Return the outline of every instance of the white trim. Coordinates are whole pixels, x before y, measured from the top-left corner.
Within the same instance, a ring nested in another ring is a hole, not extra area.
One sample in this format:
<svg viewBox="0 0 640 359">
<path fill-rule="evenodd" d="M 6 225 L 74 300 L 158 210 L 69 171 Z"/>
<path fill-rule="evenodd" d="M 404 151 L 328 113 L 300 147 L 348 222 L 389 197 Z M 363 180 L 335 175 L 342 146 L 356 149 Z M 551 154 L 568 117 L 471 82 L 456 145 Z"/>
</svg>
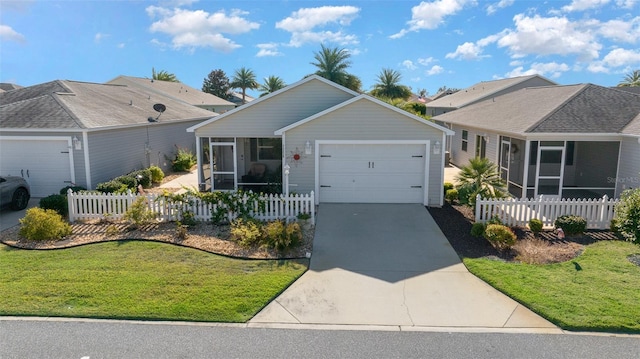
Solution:
<svg viewBox="0 0 640 359">
<path fill-rule="evenodd" d="M 391 110 L 414 120 L 442 131 L 446 134 L 453 135 L 454 131 L 412 114 L 365 94 L 363 94 L 338 104 L 299 121 L 277 130 L 273 133 L 276 135 L 280 135 L 289 130 L 297 127 L 314 120 L 327 114 L 347 106 L 351 105 L 351 104 L 361 100 L 367 100 Z"/>
<path fill-rule="evenodd" d="M 315 140 L 315 172 L 314 176 L 315 186 L 315 204 L 318 205 L 320 201 L 319 166 L 320 146 L 325 144 L 329 145 L 334 144 L 354 145 L 399 144 L 406 144 L 425 145 L 425 161 L 423 189 L 423 205 L 428 206 L 429 194 L 429 169 L 431 153 L 430 144 L 431 146 L 431 140 Z M 442 168 L 442 176 L 444 179 L 444 168 Z M 441 150 L 443 156 L 444 151 Z"/>
<path fill-rule="evenodd" d="M 93 188 L 92 184 L 91 171 L 90 157 L 89 152 L 89 147 L 88 134 L 85 130 L 82 133 L 83 142 L 84 142 L 83 150 L 85 170 L 86 184 L 86 188 L 91 189 Z"/>
<path fill-rule="evenodd" d="M 441 151 L 441 160 L 442 166 L 440 166 L 440 172 L 441 170 L 440 177 L 439 175 L 442 184 L 444 184 L 445 162 L 445 154 L 446 150 L 444 145 L 443 144 Z M 444 203 L 444 191 L 441 191 L 439 202 L 439 206 L 442 207 Z M 443 133 L 442 137 L 443 141 L 442 143 L 444 144 L 447 137 L 447 134 Z M 429 189 L 428 186 L 429 183 L 427 181 L 427 194 Z M 428 171 L 424 176 L 428 177 Z M 430 165 L 430 162 L 426 163 Z"/>
<path fill-rule="evenodd" d="M 354 96 L 354 97 L 360 94 L 336 83 L 323 78 L 317 75 L 312 75 L 301 80 L 269 94 L 235 108 L 220 115 L 209 119 L 201 123 L 188 128 L 187 127 L 187 132 L 195 132 L 197 129 L 230 116 L 242 110 L 259 104 L 292 89 L 311 81 L 315 80 L 320 81 Z"/>
</svg>

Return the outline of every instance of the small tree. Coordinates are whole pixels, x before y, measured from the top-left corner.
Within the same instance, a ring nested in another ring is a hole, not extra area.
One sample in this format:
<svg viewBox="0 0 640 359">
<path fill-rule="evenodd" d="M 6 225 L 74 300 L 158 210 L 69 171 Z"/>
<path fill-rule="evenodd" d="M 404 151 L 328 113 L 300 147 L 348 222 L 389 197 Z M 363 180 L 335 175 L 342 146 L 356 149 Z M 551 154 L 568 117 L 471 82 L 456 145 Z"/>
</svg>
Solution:
<svg viewBox="0 0 640 359">
<path fill-rule="evenodd" d="M 161 70 L 157 72 L 156 73 L 155 68 L 152 67 L 152 79 L 155 80 L 173 82 L 179 82 L 175 74 L 167 72 L 168 71 L 162 70 Z"/>
<path fill-rule="evenodd" d="M 500 176 L 497 166 L 486 158 L 481 158 L 477 157 L 470 160 L 469 164 L 460 168 L 460 171 L 455 180 L 459 183 L 458 187 L 459 199 L 461 203 L 467 204 L 473 206 L 475 205 L 476 196 L 479 194 L 484 198 L 501 198 L 506 196 L 506 185 Z"/>
<path fill-rule="evenodd" d="M 270 76 L 264 79 L 264 83 L 259 85 L 259 89 L 261 93 L 260 98 L 271 93 L 279 90 L 285 87 L 286 85 L 283 79 L 277 76 Z"/>
<path fill-rule="evenodd" d="M 246 90 L 249 89 L 255 90 L 260 86 L 256 81 L 256 77 L 253 71 L 244 67 L 243 67 L 235 71 L 232 81 L 229 85 L 233 88 L 238 88 L 242 90 L 242 103 L 245 104 L 246 102 Z"/>
<path fill-rule="evenodd" d="M 615 207 L 615 214 L 613 222 L 613 228 L 626 240 L 640 245 L 640 188 L 628 189 L 621 194 L 620 202 Z"/>
<path fill-rule="evenodd" d="M 227 92 L 231 89 L 229 79 L 223 70 L 218 69 L 210 72 L 203 82 L 202 91 L 208 93 L 212 94 L 220 98 L 224 99 L 228 98 Z"/>
</svg>

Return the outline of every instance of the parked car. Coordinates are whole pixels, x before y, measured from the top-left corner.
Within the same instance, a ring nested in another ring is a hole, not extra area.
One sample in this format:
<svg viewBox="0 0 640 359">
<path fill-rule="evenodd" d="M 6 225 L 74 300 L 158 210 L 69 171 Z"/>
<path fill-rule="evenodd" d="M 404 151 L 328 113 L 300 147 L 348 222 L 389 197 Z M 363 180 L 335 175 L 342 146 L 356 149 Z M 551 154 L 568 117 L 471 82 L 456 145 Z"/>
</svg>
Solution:
<svg viewBox="0 0 640 359">
<path fill-rule="evenodd" d="M 21 210 L 27 207 L 30 197 L 30 187 L 24 178 L 15 176 L 2 176 L 0 179 L 0 207 L 4 208 L 8 206 L 14 210 Z"/>
</svg>

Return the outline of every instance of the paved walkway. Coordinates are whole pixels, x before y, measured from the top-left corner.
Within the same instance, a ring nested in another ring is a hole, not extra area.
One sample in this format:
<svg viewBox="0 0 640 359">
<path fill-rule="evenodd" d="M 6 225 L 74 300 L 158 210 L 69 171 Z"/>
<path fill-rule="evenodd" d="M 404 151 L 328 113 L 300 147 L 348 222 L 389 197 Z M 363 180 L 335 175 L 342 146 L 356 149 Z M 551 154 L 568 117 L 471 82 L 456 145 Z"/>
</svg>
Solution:
<svg viewBox="0 0 640 359">
<path fill-rule="evenodd" d="M 358 204 L 322 204 L 319 208 L 313 254 L 309 270 L 251 320 L 249 325 L 258 326 L 341 325 L 394 326 L 409 330 L 431 327 L 442 328 L 510 329 L 530 331 L 561 332 L 555 326 L 501 293 L 468 272 L 426 209 L 420 205 Z"/>
</svg>

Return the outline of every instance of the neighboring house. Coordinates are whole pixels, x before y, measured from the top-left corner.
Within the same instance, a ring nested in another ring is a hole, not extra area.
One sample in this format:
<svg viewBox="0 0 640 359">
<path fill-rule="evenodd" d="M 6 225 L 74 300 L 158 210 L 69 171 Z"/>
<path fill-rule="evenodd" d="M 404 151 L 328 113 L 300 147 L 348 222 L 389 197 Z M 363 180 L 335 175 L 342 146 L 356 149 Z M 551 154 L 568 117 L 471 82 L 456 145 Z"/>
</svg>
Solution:
<svg viewBox="0 0 640 359">
<path fill-rule="evenodd" d="M 189 105 L 160 94 L 126 86 L 89 83 L 73 81 L 54 81 L 0 93 L 0 174 L 5 175 L 17 175 L 25 178 L 30 183 L 33 197 L 48 196 L 71 184 L 81 185 L 91 189 L 97 184 L 134 170 L 141 169 L 153 164 L 165 170 L 170 169 L 170 162 L 166 157 L 173 157 L 176 145 L 195 150 L 195 138 L 185 130 L 215 115 L 209 111 Z M 167 108 L 161 115 L 153 109 L 155 104 L 163 104 Z"/>
<path fill-rule="evenodd" d="M 208 93 L 199 90 L 179 82 L 162 81 L 144 78 L 125 76 L 120 76 L 108 82 L 108 84 L 117 84 L 140 88 L 153 93 L 162 94 L 176 100 L 217 113 L 223 113 L 233 109 L 238 106 L 236 104 Z"/>
<path fill-rule="evenodd" d="M 464 165 L 473 157 L 486 157 L 498 165 L 503 179 L 507 181 L 509 192 L 516 197 L 532 197 L 540 195 L 567 198 L 598 198 L 603 196 L 616 197 L 625 189 L 640 187 L 640 95 L 591 84 L 526 88 L 465 107 L 449 113 L 439 115 L 435 119 L 444 123 L 456 132 L 451 143 L 451 162 L 459 166 Z"/>
<path fill-rule="evenodd" d="M 22 86 L 16 84 L 8 83 L 0 83 L 0 90 L 7 91 L 11 91 L 13 90 L 22 88 Z"/>
<path fill-rule="evenodd" d="M 242 93 L 240 92 L 236 92 L 232 90 L 229 90 L 228 95 L 229 96 L 228 100 L 233 103 L 237 106 L 243 105 L 243 100 Z M 247 103 L 251 102 L 255 100 L 255 98 L 246 94 L 245 97 L 245 102 Z"/>
<path fill-rule="evenodd" d="M 270 174 L 285 178 L 283 191 L 302 193 L 315 192 L 317 202 L 419 203 L 431 206 L 440 206 L 443 202 L 444 153 L 442 146 L 447 135 L 453 135 L 451 131 L 364 94 L 360 94 L 313 74 L 298 82 L 189 129 L 196 134 L 198 149 L 199 177 L 202 190 L 232 190 L 238 188 L 250 189 L 266 184 Z M 288 189 L 286 178 L 288 166 Z"/>
<path fill-rule="evenodd" d="M 531 87 L 556 85 L 556 83 L 545 78 L 539 75 L 516 77 L 498 80 L 481 82 L 473 85 L 472 86 L 450 94 L 442 93 L 446 96 L 441 97 L 441 94 L 436 94 L 437 98 L 427 104 L 427 115 L 434 116 L 453 111 L 490 98 L 495 97 L 524 88 Z"/>
</svg>

